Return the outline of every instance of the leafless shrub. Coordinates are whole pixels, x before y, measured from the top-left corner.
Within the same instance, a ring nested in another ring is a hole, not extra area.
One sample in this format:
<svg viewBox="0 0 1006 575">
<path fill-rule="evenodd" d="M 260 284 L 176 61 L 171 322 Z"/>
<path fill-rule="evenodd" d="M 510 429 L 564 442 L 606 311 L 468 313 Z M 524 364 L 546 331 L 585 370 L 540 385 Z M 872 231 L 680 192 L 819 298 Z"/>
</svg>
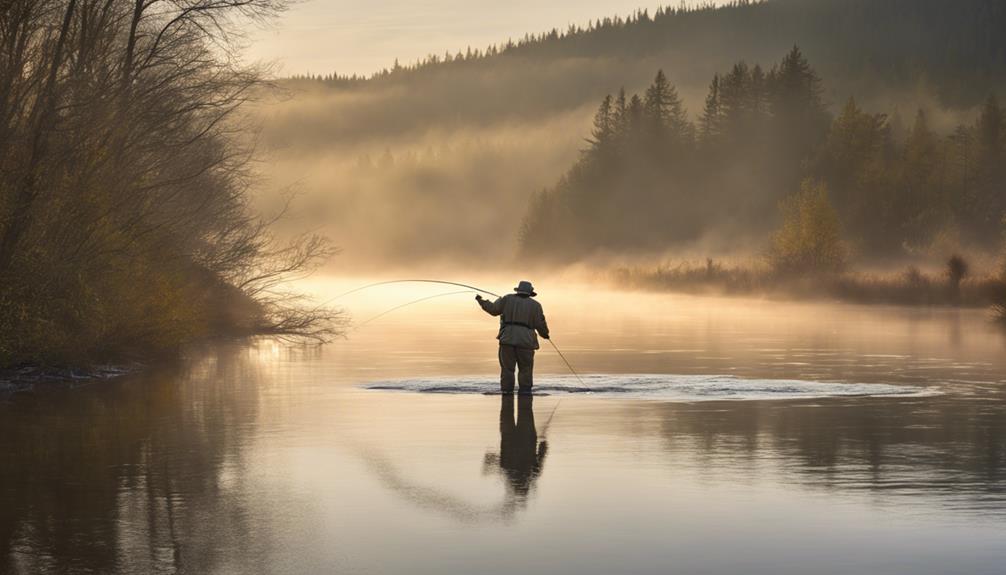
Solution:
<svg viewBox="0 0 1006 575">
<path fill-rule="evenodd" d="M 252 149 L 237 113 L 263 82 L 262 70 L 241 66 L 237 55 L 244 23 L 267 19 L 284 8 L 284 0 L 8 0 L 0 8 L 0 210 L 0 363 L 48 354 L 67 360 L 148 348 L 169 349 L 194 338 L 226 332 L 244 333 L 259 330 L 320 340 L 338 332 L 336 311 L 292 308 L 302 302 L 280 291 L 280 284 L 307 272 L 333 250 L 323 240 L 312 235 L 283 246 L 269 232 L 270 221 L 253 216 L 247 204 Z"/>
</svg>

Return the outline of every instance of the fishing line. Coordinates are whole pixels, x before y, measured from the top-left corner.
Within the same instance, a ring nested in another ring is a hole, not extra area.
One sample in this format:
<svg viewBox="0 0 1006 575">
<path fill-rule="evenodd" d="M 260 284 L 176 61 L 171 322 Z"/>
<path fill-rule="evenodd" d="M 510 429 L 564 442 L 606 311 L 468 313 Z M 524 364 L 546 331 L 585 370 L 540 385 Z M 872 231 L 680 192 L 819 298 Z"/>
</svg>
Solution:
<svg viewBox="0 0 1006 575">
<path fill-rule="evenodd" d="M 560 404 L 561 404 L 562 398 L 559 398 L 557 402 L 553 408 L 550 414 L 543 427 L 541 435 L 543 439 L 547 439 L 547 433 L 551 424 L 553 418 Z"/>
<path fill-rule="evenodd" d="M 467 289 L 466 290 L 449 292 L 428 296 L 393 307 L 367 319 L 354 327 L 354 330 L 361 328 L 367 324 L 393 312 L 400 309 L 432 299 L 454 295 L 465 294 L 472 293 L 473 290 Z"/>
<path fill-rule="evenodd" d="M 589 389 L 580 376 L 565 357 L 553 341 L 549 338 L 548 340 L 554 349 L 580 384 L 582 388 L 589 391 Z M 547 433 L 551 424 L 553 418 L 563 398 L 560 397 L 551 412 L 542 430 L 542 435 L 543 439 L 547 437 Z"/>
<path fill-rule="evenodd" d="M 388 280 L 365 285 L 340 294 L 333 297 L 319 305 L 322 306 L 354 293 L 367 289 L 380 286 L 401 283 L 431 283 L 458 286 L 466 288 L 473 291 L 482 293 L 496 297 L 503 297 L 496 293 L 473 286 L 456 282 L 439 280 L 421 279 L 403 279 L 401 280 Z"/>
<path fill-rule="evenodd" d="M 401 280 L 386 280 L 365 285 L 337 295 L 321 304 L 322 306 L 354 293 L 375 287 L 400 283 L 429 283 L 454 286 L 467 288 L 463 291 L 455 291 L 428 296 L 396 306 L 366 320 L 353 329 L 357 329 L 394 311 L 432 299 L 465 293 L 474 292 L 486 294 L 499 298 L 499 294 L 475 286 L 451 281 L 426 279 L 403 279 Z M 581 377 L 551 338 L 546 339 L 584 390 L 589 390 Z M 552 410 L 542 430 L 542 436 L 545 437 L 554 416 L 562 400 L 560 397 Z"/>
<path fill-rule="evenodd" d="M 553 341 L 549 338 L 547 339 L 557 353 L 580 384 L 584 389 L 588 389 L 588 388 L 580 376 L 565 357 Z"/>
<path fill-rule="evenodd" d="M 401 283 L 430 283 L 462 287 L 468 290 L 486 294 L 496 297 L 503 297 L 498 294 L 478 287 L 462 283 L 442 280 L 424 279 L 402 279 L 398 280 L 389 280 L 372 283 L 339 294 L 320 305 L 325 305 L 348 295 L 371 288 L 386 285 Z M 426 297 L 398 306 L 369 319 L 363 323 L 368 323 L 387 313 L 417 303 L 438 297 L 457 294 L 462 292 L 452 292 L 448 294 L 441 294 Z M 548 339 L 551 345 L 580 384 L 585 388 L 587 387 L 577 372 L 552 340 Z"/>
</svg>

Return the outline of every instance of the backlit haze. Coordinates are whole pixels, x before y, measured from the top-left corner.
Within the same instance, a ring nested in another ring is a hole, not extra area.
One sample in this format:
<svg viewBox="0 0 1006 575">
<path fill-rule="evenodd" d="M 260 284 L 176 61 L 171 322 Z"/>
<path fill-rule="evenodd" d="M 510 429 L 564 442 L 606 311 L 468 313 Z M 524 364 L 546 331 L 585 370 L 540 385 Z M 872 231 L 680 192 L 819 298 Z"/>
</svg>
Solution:
<svg viewBox="0 0 1006 575">
<path fill-rule="evenodd" d="M 559 0 L 547 2 L 520 0 L 506 2 L 458 0 L 360 2 L 349 0 L 308 0 L 292 7 L 266 30 L 254 32 L 247 56 L 251 59 L 278 63 L 283 75 L 340 73 L 365 75 L 392 65 L 396 58 L 404 65 L 433 53 L 442 55 L 447 49 L 453 54 L 470 46 L 474 49 L 554 28 L 562 30 L 572 24 L 585 26 L 590 20 L 618 15 L 624 16 L 638 9 L 653 9 L 668 3 L 636 0 Z"/>
</svg>

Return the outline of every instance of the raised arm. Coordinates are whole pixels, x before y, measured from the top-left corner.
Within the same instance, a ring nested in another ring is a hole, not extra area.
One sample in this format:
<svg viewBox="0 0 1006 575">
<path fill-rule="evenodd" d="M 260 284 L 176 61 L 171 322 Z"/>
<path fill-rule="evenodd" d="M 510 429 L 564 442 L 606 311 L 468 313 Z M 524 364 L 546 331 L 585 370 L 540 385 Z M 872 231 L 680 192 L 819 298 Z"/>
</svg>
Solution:
<svg viewBox="0 0 1006 575">
<path fill-rule="evenodd" d="M 477 295 L 476 299 L 483 310 L 493 316 L 500 316 L 503 310 L 503 298 L 499 298 L 494 301 L 482 298 L 481 295 Z"/>
</svg>

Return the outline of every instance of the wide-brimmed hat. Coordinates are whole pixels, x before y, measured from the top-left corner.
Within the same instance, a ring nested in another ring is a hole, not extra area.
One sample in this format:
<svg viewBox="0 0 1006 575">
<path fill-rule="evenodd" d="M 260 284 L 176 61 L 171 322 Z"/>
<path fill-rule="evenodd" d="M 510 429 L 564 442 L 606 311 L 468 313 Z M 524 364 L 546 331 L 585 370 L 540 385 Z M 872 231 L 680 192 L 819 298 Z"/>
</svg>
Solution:
<svg viewBox="0 0 1006 575">
<path fill-rule="evenodd" d="M 521 294 L 526 294 L 532 296 L 538 295 L 534 291 L 531 282 L 525 280 L 521 280 L 518 285 L 518 286 L 514 288 L 514 291 Z"/>
</svg>

